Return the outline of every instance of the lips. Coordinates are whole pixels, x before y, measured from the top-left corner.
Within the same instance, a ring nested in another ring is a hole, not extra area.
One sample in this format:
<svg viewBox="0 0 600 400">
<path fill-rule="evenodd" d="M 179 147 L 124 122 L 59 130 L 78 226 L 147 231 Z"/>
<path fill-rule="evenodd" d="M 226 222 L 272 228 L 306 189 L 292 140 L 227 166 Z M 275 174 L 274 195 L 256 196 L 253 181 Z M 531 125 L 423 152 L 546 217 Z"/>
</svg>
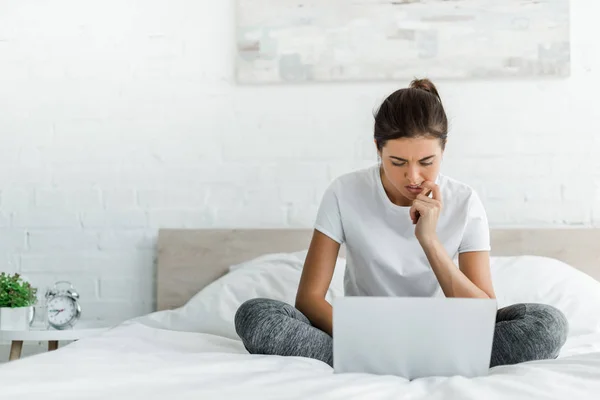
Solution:
<svg viewBox="0 0 600 400">
<path fill-rule="evenodd" d="M 420 186 L 405 186 L 406 189 L 410 192 L 415 194 L 419 194 L 424 189 Z"/>
</svg>

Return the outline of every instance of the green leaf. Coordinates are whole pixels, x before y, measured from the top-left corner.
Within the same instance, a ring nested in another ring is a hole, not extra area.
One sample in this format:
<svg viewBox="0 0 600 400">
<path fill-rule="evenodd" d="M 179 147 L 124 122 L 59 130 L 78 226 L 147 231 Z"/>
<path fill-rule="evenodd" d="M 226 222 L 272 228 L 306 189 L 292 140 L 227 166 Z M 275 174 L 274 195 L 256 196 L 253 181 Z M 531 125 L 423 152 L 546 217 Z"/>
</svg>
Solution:
<svg viewBox="0 0 600 400">
<path fill-rule="evenodd" d="M 25 307 L 30 306 L 36 303 L 37 288 L 32 287 L 29 282 L 24 281 L 18 273 L 12 275 L 2 272 L 0 275 L 0 307 L 8 307 L 12 308 L 19 307 Z"/>
</svg>

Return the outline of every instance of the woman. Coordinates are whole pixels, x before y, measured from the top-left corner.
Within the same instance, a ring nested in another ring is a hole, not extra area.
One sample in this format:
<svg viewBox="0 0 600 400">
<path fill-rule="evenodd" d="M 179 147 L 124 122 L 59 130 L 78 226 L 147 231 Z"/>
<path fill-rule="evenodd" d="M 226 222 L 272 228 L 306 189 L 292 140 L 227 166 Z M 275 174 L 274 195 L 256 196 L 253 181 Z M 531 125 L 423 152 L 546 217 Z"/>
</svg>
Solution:
<svg viewBox="0 0 600 400">
<path fill-rule="evenodd" d="M 486 212 L 476 192 L 469 186 L 439 173 L 447 138 L 447 118 L 437 90 L 429 80 L 414 80 L 409 87 L 392 93 L 383 103 L 375 115 L 374 138 L 380 162 L 373 167 L 346 174 L 336 179 L 325 192 L 317 214 L 314 232 L 306 258 L 297 294 L 295 307 L 273 299 L 253 299 L 242 304 L 235 316 L 236 330 L 249 353 L 312 357 L 333 365 L 332 342 L 332 307 L 325 299 L 341 244 L 346 243 L 347 260 L 344 284 L 345 296 L 437 296 L 475 298 L 495 298 L 490 271 L 490 238 Z M 533 360 L 556 358 L 567 337 L 568 323 L 562 312 L 552 306 L 541 304 L 514 304 L 497 311 L 490 367 Z M 457 256 L 458 268 L 453 260 Z"/>
</svg>

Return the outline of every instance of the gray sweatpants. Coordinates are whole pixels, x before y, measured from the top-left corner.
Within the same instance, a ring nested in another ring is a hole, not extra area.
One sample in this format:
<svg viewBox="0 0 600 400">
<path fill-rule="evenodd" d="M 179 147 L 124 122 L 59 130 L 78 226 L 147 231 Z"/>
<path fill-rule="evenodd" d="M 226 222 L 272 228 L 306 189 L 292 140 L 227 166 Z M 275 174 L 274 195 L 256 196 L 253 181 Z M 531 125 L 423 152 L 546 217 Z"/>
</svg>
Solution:
<svg viewBox="0 0 600 400">
<path fill-rule="evenodd" d="M 313 326 L 305 315 L 289 304 L 276 300 L 261 298 L 245 301 L 238 309 L 235 316 L 235 328 L 246 348 L 251 354 L 261 354 L 308 357 L 320 360 L 333 367 L 333 356 L 332 337 L 325 332 Z M 546 304 L 528 303 L 510 305 L 497 311 L 490 366 L 513 364 L 527 361 L 556 358 L 565 342 L 568 332 L 568 321 L 560 310 Z"/>
</svg>

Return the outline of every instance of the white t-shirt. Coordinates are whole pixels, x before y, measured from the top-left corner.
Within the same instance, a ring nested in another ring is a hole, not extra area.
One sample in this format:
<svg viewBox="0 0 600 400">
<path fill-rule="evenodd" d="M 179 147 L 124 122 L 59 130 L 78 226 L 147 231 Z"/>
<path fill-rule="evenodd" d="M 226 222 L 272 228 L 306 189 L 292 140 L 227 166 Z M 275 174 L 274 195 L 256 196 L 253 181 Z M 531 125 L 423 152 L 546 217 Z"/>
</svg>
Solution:
<svg viewBox="0 0 600 400">
<path fill-rule="evenodd" d="M 346 245 L 346 269 L 344 277 L 345 296 L 364 296 L 439 297 L 444 295 L 426 256 L 414 233 L 415 229 L 409 214 L 410 206 L 398 206 L 391 202 L 384 190 L 379 171 L 379 164 L 343 175 L 334 180 L 325 191 L 316 218 L 315 229 L 335 240 Z M 456 259 L 459 253 L 473 251 L 490 251 L 490 239 L 487 216 L 480 198 L 470 186 L 438 173 L 436 183 L 440 189 L 443 203 L 437 226 L 437 235 L 451 258 Z"/>
</svg>

